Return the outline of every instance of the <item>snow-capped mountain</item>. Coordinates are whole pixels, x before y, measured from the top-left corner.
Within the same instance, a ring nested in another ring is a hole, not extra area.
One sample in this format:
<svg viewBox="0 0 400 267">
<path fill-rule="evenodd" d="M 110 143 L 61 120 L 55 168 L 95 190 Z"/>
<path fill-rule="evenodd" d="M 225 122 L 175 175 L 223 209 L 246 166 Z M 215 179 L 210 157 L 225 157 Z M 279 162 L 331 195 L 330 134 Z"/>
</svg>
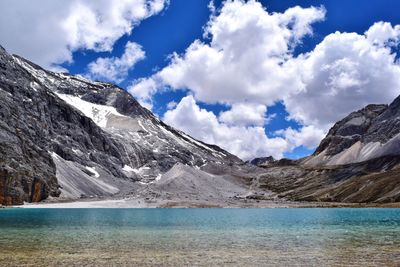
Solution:
<svg viewBox="0 0 400 267">
<path fill-rule="evenodd" d="M 167 125 L 138 103 L 132 96 L 122 89 L 109 83 L 93 82 L 82 77 L 48 71 L 20 57 L 8 54 L 4 49 L 0 47 L 0 204 L 20 204 L 26 201 L 36 202 L 50 197 L 72 199 L 90 197 L 115 196 L 124 196 L 134 192 L 139 187 L 156 182 L 165 173 L 178 163 L 198 171 L 225 173 L 224 168 L 242 164 L 241 160 L 216 146 L 203 143 Z"/>
</svg>

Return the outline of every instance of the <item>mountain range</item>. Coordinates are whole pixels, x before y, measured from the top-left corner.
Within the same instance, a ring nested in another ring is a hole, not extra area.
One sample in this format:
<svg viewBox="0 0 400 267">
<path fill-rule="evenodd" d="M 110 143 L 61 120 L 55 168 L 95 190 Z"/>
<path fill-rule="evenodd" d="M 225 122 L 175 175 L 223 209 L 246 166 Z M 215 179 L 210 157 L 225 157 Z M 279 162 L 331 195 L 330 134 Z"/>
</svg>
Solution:
<svg viewBox="0 0 400 267">
<path fill-rule="evenodd" d="M 353 112 L 333 126 L 312 155 L 296 161 L 284 161 L 261 165 L 266 169 L 266 173 L 261 179 L 263 186 L 276 192 L 281 197 L 285 197 L 295 200 L 320 201 L 351 202 L 361 203 L 366 202 L 372 202 L 383 203 L 400 201 L 400 96 L 389 105 L 369 105 L 360 110 Z"/>
<path fill-rule="evenodd" d="M 141 105 L 126 91 L 110 83 L 92 81 L 80 76 L 51 72 L 17 55 L 10 55 L 0 46 L 0 205 L 17 205 L 29 202 L 50 202 L 111 199 L 129 199 L 153 204 L 157 206 L 244 206 L 256 205 L 262 201 L 361 202 L 400 202 L 400 184 L 398 167 L 400 162 L 400 98 L 389 105 L 370 105 L 349 115 L 334 125 L 318 147 L 313 155 L 299 160 L 274 160 L 271 156 L 246 162 L 215 145 L 206 144 L 166 124 Z"/>
</svg>

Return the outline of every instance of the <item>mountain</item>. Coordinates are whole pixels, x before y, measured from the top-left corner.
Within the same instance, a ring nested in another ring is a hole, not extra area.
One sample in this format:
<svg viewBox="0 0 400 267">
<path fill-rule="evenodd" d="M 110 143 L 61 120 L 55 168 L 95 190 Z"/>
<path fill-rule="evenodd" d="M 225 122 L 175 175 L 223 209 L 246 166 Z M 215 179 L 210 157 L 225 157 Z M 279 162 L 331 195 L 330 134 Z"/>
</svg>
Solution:
<svg viewBox="0 0 400 267">
<path fill-rule="evenodd" d="M 266 165 L 275 161 L 275 160 L 272 156 L 269 156 L 265 157 L 260 157 L 252 159 L 249 163 L 253 165 L 258 166 Z"/>
<path fill-rule="evenodd" d="M 296 161 L 292 161 L 288 164 L 269 164 L 264 175 L 259 180 L 261 188 L 266 188 L 277 193 L 277 196 L 295 200 L 350 202 L 400 202 L 400 96 L 389 105 L 369 105 L 362 109 L 352 113 L 335 124 L 329 131 L 327 135 L 321 142 L 313 155 Z"/>
<path fill-rule="evenodd" d="M 371 105 L 350 114 L 332 127 L 313 155 L 299 160 L 275 160 L 271 157 L 259 158 L 247 163 L 217 146 L 203 143 L 178 130 L 167 125 L 140 104 L 124 90 L 110 83 L 91 81 L 82 77 L 48 71 L 21 57 L 9 54 L 0 46 L 0 205 L 11 205 L 42 201 L 55 202 L 63 201 L 123 199 L 136 206 L 143 201 L 154 206 L 263 206 L 259 203 L 292 203 L 287 201 L 304 201 L 361 203 L 370 202 L 377 203 L 400 202 L 400 97 L 389 105 Z"/>
<path fill-rule="evenodd" d="M 167 125 L 138 103 L 130 94 L 113 84 L 91 81 L 82 77 L 48 71 L 21 57 L 9 54 L 0 46 L 0 204 L 7 205 L 41 201 L 47 199 L 53 200 L 89 198 L 124 197 L 135 195 L 139 192 L 144 195 L 152 190 L 143 189 L 159 181 L 166 172 L 171 180 L 171 168 L 175 174 L 190 173 L 202 177 L 228 180 L 232 178 L 236 182 L 237 177 L 249 177 L 249 172 L 239 158 L 216 146 L 203 143 Z M 245 187 L 243 183 L 239 186 Z"/>
<path fill-rule="evenodd" d="M 400 96 L 389 105 L 369 105 L 362 109 L 352 113 L 342 120 L 336 123 L 330 130 L 327 136 L 324 138 L 312 157 L 308 158 L 304 163 L 310 165 L 336 165 L 360 162 L 388 155 L 400 155 L 400 141 L 399 137 L 400 129 Z"/>
</svg>

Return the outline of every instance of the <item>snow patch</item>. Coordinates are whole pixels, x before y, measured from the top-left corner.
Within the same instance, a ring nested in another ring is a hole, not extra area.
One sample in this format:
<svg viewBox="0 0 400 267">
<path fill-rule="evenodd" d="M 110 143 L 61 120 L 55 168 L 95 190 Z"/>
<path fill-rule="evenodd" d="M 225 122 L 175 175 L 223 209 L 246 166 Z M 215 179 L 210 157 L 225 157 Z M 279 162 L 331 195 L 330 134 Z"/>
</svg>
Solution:
<svg viewBox="0 0 400 267">
<path fill-rule="evenodd" d="M 141 121 L 142 120 L 139 120 L 137 121 L 139 125 L 145 132 L 149 133 L 149 132 L 143 125 Z"/>
<path fill-rule="evenodd" d="M 86 169 L 93 174 L 96 178 L 100 177 L 100 175 L 95 169 L 95 167 L 93 167 L 85 166 Z"/>
<path fill-rule="evenodd" d="M 72 148 L 72 150 L 75 154 L 79 155 L 83 154 L 81 150 Z"/>
<path fill-rule="evenodd" d="M 58 97 L 62 99 L 70 105 L 81 111 L 84 115 L 90 118 L 99 126 L 103 128 L 107 127 L 107 123 L 110 115 L 113 115 L 121 117 L 126 117 L 118 112 L 114 107 L 104 105 L 94 104 L 83 100 L 79 97 L 65 94 L 56 93 Z"/>
<path fill-rule="evenodd" d="M 213 149 L 212 149 L 209 147 L 201 143 L 187 135 L 181 132 L 180 134 L 188 139 L 192 142 L 196 144 L 196 145 L 206 149 L 212 152 L 216 152 L 219 153 Z"/>
<path fill-rule="evenodd" d="M 138 170 L 136 169 L 135 169 L 128 165 L 124 165 L 123 169 L 122 170 L 126 172 L 135 172 Z"/>
<path fill-rule="evenodd" d="M 30 82 L 30 87 L 35 91 L 36 91 L 40 88 L 39 84 L 33 81 L 34 82 Z"/>
</svg>

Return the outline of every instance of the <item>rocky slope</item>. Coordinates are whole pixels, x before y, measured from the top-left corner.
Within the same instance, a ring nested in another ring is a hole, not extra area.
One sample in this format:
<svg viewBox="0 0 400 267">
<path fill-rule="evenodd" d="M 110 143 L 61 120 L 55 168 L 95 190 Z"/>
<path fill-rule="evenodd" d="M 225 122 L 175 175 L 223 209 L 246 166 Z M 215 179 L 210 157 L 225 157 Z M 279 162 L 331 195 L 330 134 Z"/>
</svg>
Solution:
<svg viewBox="0 0 400 267">
<path fill-rule="evenodd" d="M 263 166 L 266 172 L 258 178 L 261 188 L 266 188 L 277 193 L 277 196 L 295 200 L 349 202 L 376 202 L 380 203 L 395 202 L 400 202 L 400 96 L 389 105 L 369 105 L 362 109 L 352 113 L 334 125 L 320 144 L 313 155 L 297 161 L 282 161 Z"/>
<path fill-rule="evenodd" d="M 67 199 L 113 197 L 122 197 L 135 194 L 143 188 L 160 180 L 163 174 L 169 172 L 177 164 L 175 169 L 184 166 L 196 170 L 201 170 L 208 179 L 210 173 L 216 172 L 222 176 L 237 172 L 247 175 L 241 160 L 216 146 L 203 143 L 165 124 L 143 107 L 125 91 L 109 83 L 95 82 L 76 76 L 48 71 L 18 56 L 10 55 L 0 46 L 0 204 L 6 205 L 40 201 L 48 198 Z"/>
<path fill-rule="evenodd" d="M 276 160 L 271 156 L 267 156 L 269 157 L 260 157 L 252 159 L 249 163 L 256 166 L 264 166 L 274 162 Z"/>
<path fill-rule="evenodd" d="M 304 160 L 304 164 L 311 166 L 334 165 L 346 164 L 359 162 L 390 155 L 400 155 L 400 96 L 389 105 L 370 105 L 358 111 L 352 113 L 345 118 L 334 125 L 316 150 L 314 155 Z"/>
<path fill-rule="evenodd" d="M 308 166 L 300 163 L 280 166 L 267 166 L 264 173 L 258 178 L 259 188 L 272 190 L 276 197 L 285 198 L 290 200 L 303 201 L 337 202 L 348 203 L 381 203 L 400 202 L 400 157 L 396 156 L 386 156 L 362 162 L 342 165 L 330 166 Z"/>
</svg>

